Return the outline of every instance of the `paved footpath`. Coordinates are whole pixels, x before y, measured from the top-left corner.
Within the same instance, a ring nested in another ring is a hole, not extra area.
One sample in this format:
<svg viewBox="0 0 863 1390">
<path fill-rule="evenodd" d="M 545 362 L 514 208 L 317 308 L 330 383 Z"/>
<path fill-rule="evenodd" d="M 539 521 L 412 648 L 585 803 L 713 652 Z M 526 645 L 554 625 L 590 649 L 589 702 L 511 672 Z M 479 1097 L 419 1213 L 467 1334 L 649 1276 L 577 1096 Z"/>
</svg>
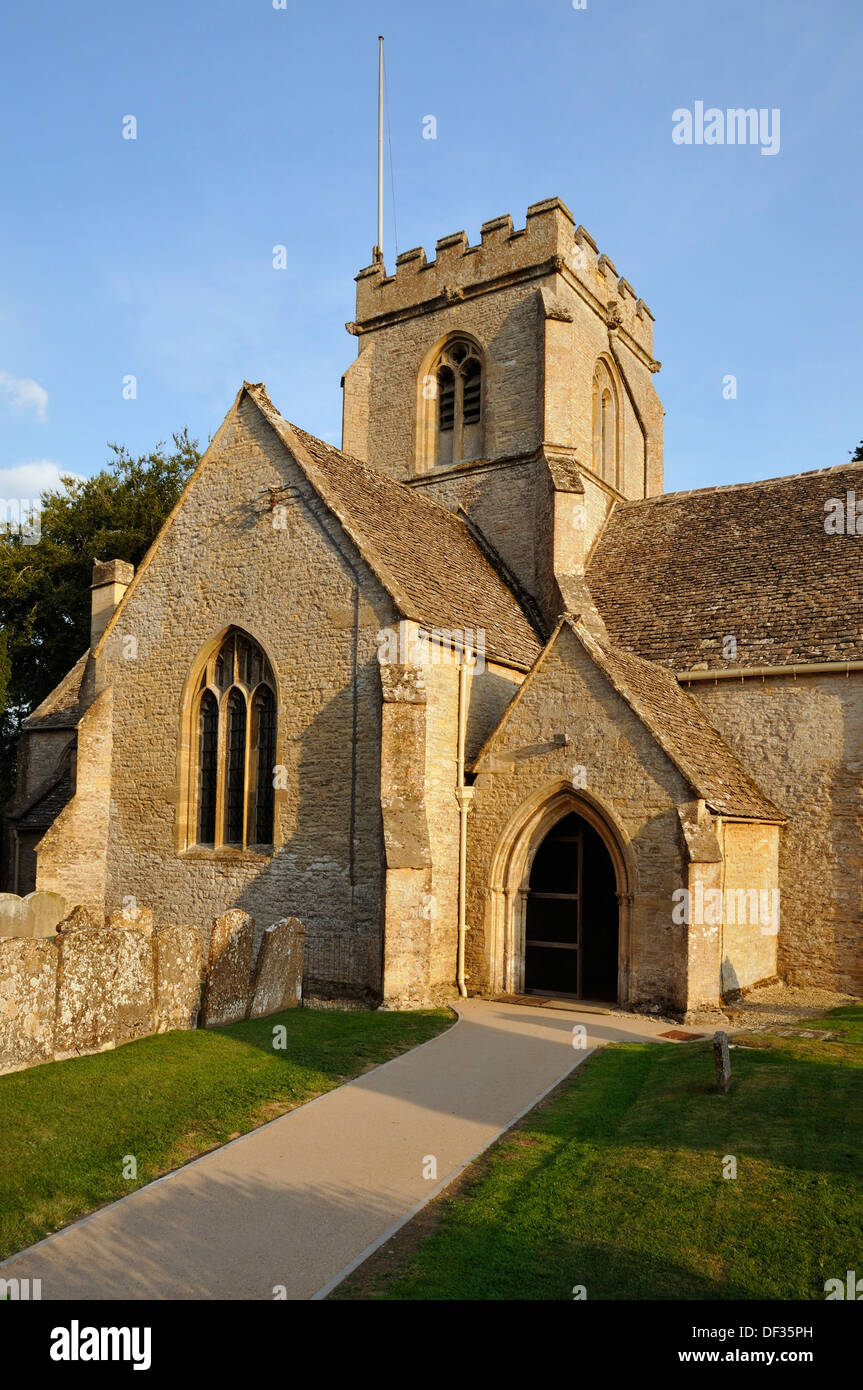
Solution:
<svg viewBox="0 0 863 1390">
<path fill-rule="evenodd" d="M 669 1025 L 646 1019 L 467 999 L 458 1003 L 459 1022 L 441 1036 L 201 1158 L 81 1220 L 0 1265 L 0 1277 L 41 1278 L 43 1299 L 113 1300 L 118 1299 L 271 1299 L 280 1285 L 289 1299 L 308 1300 L 323 1296 L 460 1172 L 471 1160 L 587 1056 L 588 1051 L 609 1041 L 650 1039 Z M 588 1050 L 573 1049 L 573 1024 L 587 1025 Z M 431 1158 L 436 1162 L 436 1179 L 423 1176 Z"/>
</svg>

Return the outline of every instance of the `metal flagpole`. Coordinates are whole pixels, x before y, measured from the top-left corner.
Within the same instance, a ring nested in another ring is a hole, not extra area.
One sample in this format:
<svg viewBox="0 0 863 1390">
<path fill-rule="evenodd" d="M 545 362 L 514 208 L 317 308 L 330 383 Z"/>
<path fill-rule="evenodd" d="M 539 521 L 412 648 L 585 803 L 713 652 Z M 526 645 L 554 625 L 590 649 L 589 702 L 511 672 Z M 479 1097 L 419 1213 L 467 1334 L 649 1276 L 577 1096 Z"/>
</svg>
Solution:
<svg viewBox="0 0 863 1390">
<path fill-rule="evenodd" d="M 383 228 L 384 166 L 384 37 L 379 35 L 379 70 L 378 93 L 378 186 L 377 209 L 377 242 L 373 251 L 373 263 L 383 262 Z"/>
</svg>

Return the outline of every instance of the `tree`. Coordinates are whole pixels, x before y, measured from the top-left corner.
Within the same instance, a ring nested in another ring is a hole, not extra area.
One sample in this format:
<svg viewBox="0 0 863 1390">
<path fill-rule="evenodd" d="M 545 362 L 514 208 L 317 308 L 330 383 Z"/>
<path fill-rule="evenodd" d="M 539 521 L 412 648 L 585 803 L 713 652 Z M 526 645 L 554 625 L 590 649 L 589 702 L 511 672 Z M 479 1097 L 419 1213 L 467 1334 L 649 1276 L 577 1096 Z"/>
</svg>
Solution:
<svg viewBox="0 0 863 1390">
<path fill-rule="evenodd" d="M 27 534 L 6 533 L 0 536 L 0 694 L 5 684 L 5 702 L 0 702 L 0 801 L 4 801 L 14 788 L 15 743 L 23 720 L 52 690 L 89 646 L 91 568 L 95 559 L 123 559 L 137 566 L 154 540 L 200 458 L 198 443 L 185 430 L 173 436 L 173 452 L 160 443 L 149 453 L 133 458 L 123 446 L 109 444 L 112 456 L 104 469 L 87 480 L 62 476 L 63 489 L 42 494 L 38 542 L 29 544 Z"/>
<path fill-rule="evenodd" d="M 857 462 L 863 462 L 863 439 L 861 441 L 851 455 L 852 461 Z"/>
</svg>

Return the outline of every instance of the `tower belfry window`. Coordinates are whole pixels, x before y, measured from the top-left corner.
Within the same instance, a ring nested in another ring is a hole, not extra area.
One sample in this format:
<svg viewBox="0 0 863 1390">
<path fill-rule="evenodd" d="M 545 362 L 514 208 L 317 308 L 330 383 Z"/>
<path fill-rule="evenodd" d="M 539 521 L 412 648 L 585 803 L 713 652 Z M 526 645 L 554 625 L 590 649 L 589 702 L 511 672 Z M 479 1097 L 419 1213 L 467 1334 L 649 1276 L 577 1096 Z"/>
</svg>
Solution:
<svg viewBox="0 0 863 1390">
<path fill-rule="evenodd" d="M 437 410 L 433 464 L 446 465 L 482 457 L 483 396 L 482 385 L 482 365 L 478 347 L 470 339 L 456 338 L 447 343 L 441 351 L 432 372 Z"/>
</svg>

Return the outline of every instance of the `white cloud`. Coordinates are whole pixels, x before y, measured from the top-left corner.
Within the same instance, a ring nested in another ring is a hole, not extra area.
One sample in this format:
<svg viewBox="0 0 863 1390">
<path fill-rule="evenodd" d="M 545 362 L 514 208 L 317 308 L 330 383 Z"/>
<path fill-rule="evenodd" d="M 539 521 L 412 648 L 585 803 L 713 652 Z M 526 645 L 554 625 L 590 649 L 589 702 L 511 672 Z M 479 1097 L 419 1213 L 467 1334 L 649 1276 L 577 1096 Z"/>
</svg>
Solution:
<svg viewBox="0 0 863 1390">
<path fill-rule="evenodd" d="M 5 371 L 0 370 L 0 394 L 8 400 L 14 410 L 22 413 L 33 412 L 38 420 L 45 421 L 47 413 L 48 397 L 47 391 L 34 380 L 16 377 Z"/>
<path fill-rule="evenodd" d="M 37 500 L 44 490 L 62 490 L 59 474 L 67 472 L 57 461 L 45 459 L 33 459 L 10 467 L 0 468 L 0 498 L 8 500 L 17 499 Z"/>
</svg>

